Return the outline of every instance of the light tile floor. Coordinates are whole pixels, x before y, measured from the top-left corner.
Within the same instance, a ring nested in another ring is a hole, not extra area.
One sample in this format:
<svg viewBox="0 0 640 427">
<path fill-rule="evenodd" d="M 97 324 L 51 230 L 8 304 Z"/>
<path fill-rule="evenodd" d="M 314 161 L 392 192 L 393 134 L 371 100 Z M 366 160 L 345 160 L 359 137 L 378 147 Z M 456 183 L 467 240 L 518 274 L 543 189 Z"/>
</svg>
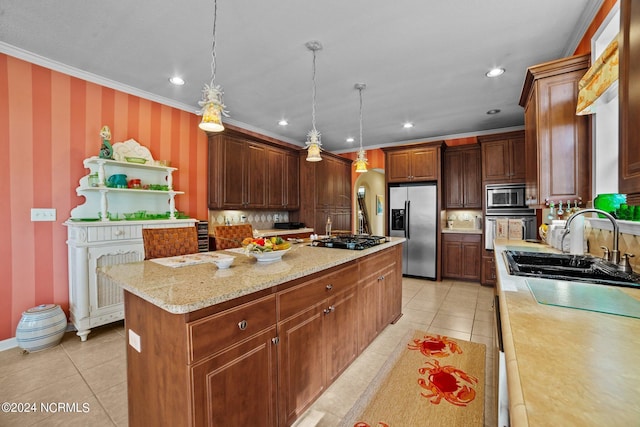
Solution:
<svg viewBox="0 0 640 427">
<path fill-rule="evenodd" d="M 66 333 L 60 345 L 40 352 L 25 354 L 17 348 L 0 352 L 0 402 L 11 402 L 22 406 L 26 403 L 31 412 L 0 412 L 0 426 L 127 426 L 126 358 L 125 333 L 122 321 L 114 324 L 94 329 L 83 344 L 73 332 Z M 312 406 L 297 422 L 299 427 L 314 425 L 320 427 L 336 426 L 369 384 L 392 351 L 409 330 L 419 329 L 452 337 L 487 344 L 485 403 L 485 426 L 494 426 L 496 422 L 492 403 L 495 392 L 493 373 L 493 289 L 473 283 L 446 280 L 441 282 L 403 278 L 403 316 L 397 323 L 386 328 L 343 374 Z"/>
</svg>

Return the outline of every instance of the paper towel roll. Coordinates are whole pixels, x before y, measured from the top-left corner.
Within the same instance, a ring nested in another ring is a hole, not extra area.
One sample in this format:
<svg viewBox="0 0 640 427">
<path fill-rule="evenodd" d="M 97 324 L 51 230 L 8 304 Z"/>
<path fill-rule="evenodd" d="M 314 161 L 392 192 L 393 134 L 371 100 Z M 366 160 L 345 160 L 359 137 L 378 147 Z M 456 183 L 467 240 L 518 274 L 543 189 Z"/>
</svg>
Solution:
<svg viewBox="0 0 640 427">
<path fill-rule="evenodd" d="M 576 254 L 580 255 L 584 254 L 584 216 L 580 215 L 573 218 L 570 227 L 570 233 L 567 238 L 570 238 L 570 245 L 569 250 L 571 254 Z"/>
</svg>

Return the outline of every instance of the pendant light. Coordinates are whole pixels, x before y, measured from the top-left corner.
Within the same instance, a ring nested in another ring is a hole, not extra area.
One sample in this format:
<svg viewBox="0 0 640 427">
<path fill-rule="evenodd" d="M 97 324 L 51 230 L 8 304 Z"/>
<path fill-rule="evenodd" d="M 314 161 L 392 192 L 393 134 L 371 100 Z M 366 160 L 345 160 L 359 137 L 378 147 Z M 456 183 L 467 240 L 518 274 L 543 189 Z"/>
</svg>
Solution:
<svg viewBox="0 0 640 427">
<path fill-rule="evenodd" d="M 214 8 L 211 53 L 211 79 L 210 84 L 205 84 L 202 93 L 202 99 L 197 103 L 202 107 L 199 114 L 202 114 L 202 120 L 199 126 L 200 129 L 211 132 L 220 132 L 224 130 L 224 126 L 222 122 L 222 115 L 228 118 L 228 113 L 223 102 L 223 90 L 221 86 L 215 84 L 216 62 L 215 50 L 216 42 L 217 0 L 214 0 Z"/>
<path fill-rule="evenodd" d="M 309 151 L 306 160 L 312 162 L 317 162 L 322 160 L 320 153 L 321 148 L 320 133 L 316 130 L 315 121 L 316 93 L 316 52 L 323 48 L 319 41 L 310 41 L 305 44 L 306 48 L 312 51 L 313 55 L 312 93 L 312 130 L 308 132 L 305 148 Z"/>
<path fill-rule="evenodd" d="M 360 112 L 359 117 L 360 147 L 357 153 L 357 157 L 354 163 L 355 165 L 355 172 L 360 173 L 367 172 L 367 163 L 366 152 L 363 148 L 362 142 L 363 140 L 363 118 L 362 110 L 363 112 L 362 91 L 366 88 L 366 84 L 362 83 L 356 83 L 353 87 L 359 91 L 359 102 Z"/>
</svg>

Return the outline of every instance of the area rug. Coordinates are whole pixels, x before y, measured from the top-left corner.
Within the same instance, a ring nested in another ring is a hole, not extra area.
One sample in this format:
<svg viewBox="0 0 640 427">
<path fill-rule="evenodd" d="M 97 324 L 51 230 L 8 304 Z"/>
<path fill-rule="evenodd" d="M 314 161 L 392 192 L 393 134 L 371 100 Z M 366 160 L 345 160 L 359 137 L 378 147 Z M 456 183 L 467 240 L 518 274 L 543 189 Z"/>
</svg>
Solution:
<svg viewBox="0 0 640 427">
<path fill-rule="evenodd" d="M 378 427 L 463 426 L 484 426 L 484 409 L 485 345 L 420 331 L 407 335 L 385 363 L 369 387 L 342 420 L 340 427 Z"/>
</svg>

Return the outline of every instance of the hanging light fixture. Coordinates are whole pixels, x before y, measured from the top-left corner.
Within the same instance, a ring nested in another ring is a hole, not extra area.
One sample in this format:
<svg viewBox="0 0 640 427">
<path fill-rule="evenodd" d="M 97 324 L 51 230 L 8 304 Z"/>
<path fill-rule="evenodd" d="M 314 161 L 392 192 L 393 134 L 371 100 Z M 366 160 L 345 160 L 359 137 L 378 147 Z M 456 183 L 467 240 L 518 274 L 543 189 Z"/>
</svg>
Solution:
<svg viewBox="0 0 640 427">
<path fill-rule="evenodd" d="M 220 132 L 224 130 L 224 126 L 222 122 L 222 115 L 229 117 L 228 113 L 223 102 L 223 90 L 221 86 L 215 84 L 216 64 L 215 48 L 216 42 L 217 0 L 214 0 L 214 8 L 211 53 L 211 79 L 210 84 L 205 84 L 202 93 L 202 99 L 197 103 L 202 107 L 199 114 L 202 114 L 202 120 L 199 126 L 200 129 L 211 132 Z"/>
<path fill-rule="evenodd" d="M 320 154 L 321 147 L 320 134 L 316 129 L 315 122 L 316 92 L 316 52 L 323 48 L 319 41 L 310 41 L 305 44 L 307 49 L 311 50 L 313 54 L 312 95 L 312 128 L 307 135 L 307 140 L 304 147 L 308 150 L 308 154 L 306 160 L 312 162 L 322 161 Z"/>
<path fill-rule="evenodd" d="M 360 112 L 359 117 L 360 147 L 357 153 L 357 157 L 354 163 L 355 165 L 355 172 L 360 173 L 367 172 L 367 163 L 366 152 L 363 148 L 362 142 L 363 140 L 363 118 L 362 110 L 363 112 L 362 91 L 366 88 L 366 84 L 360 83 L 356 83 L 353 87 L 359 91 L 359 102 Z"/>
</svg>

